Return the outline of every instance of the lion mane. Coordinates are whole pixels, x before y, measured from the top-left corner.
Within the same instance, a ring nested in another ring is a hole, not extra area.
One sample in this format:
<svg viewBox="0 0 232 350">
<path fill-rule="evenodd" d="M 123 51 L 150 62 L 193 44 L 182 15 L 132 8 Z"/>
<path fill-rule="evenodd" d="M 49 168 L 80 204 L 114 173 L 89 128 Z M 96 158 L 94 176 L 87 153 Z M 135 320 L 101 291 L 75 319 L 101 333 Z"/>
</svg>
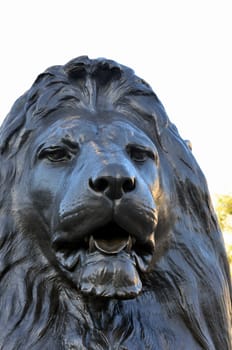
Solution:
<svg viewBox="0 0 232 350">
<path fill-rule="evenodd" d="M 226 350 L 232 349 L 231 330 L 231 290 L 229 269 L 222 237 L 211 202 L 206 181 L 189 147 L 179 134 L 175 125 L 171 123 L 161 103 L 148 84 L 136 76 L 132 70 L 113 61 L 105 59 L 92 60 L 83 55 L 62 66 L 53 66 L 40 75 L 29 90 L 16 101 L 1 127 L 0 132 L 1 167 L 0 212 L 0 348 L 5 350 L 54 349 L 78 349 L 179 350 L 183 349 Z M 160 214 L 156 234 L 156 258 L 149 272 L 141 277 L 144 286 L 138 296 L 127 300 L 112 298 L 98 300 L 82 294 L 64 277 L 46 243 L 47 226 L 32 208 L 30 213 L 17 201 L 17 209 L 14 202 L 19 181 L 28 181 L 22 177 L 26 170 L 32 167 L 30 143 L 39 125 L 48 125 L 55 112 L 70 113 L 70 111 L 95 109 L 98 103 L 109 105 L 137 126 L 142 128 L 157 147 L 159 153 L 162 200 L 160 204 Z M 31 218 L 26 223 L 21 219 L 26 215 Z"/>
</svg>

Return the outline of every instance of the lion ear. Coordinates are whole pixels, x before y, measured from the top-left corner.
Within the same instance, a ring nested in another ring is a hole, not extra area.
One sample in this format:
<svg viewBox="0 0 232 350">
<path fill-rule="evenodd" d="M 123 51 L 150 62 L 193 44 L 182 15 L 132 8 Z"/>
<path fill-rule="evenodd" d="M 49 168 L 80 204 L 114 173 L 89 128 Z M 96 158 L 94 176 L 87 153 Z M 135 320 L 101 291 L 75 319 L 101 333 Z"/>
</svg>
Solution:
<svg viewBox="0 0 232 350">
<path fill-rule="evenodd" d="M 192 151 L 192 144 L 190 140 L 184 140 L 184 141 L 188 148 Z"/>
<path fill-rule="evenodd" d="M 27 98 L 27 93 L 26 93 L 20 97 L 14 104 L 9 113 L 5 119 L 0 129 L 0 153 L 3 154 L 3 153 L 7 147 L 8 143 L 10 139 L 22 126 L 25 122 L 26 118 L 24 110 Z"/>
</svg>

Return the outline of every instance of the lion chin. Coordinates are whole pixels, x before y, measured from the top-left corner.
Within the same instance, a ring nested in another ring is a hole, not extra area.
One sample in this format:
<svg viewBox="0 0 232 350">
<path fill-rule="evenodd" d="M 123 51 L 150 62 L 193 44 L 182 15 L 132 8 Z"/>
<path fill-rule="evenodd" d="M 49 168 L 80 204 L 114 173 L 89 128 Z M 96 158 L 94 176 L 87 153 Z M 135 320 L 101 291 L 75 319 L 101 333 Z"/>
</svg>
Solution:
<svg viewBox="0 0 232 350">
<path fill-rule="evenodd" d="M 154 255 L 154 242 L 152 238 L 148 244 L 138 245 L 135 238 L 113 222 L 98 229 L 89 236 L 85 237 L 82 242 L 78 242 L 76 250 L 70 243 L 64 248 L 64 243 L 60 249 L 56 246 L 56 257 L 59 262 L 60 266 L 64 272 L 84 295 L 90 295 L 98 297 L 129 299 L 138 296 L 142 290 L 143 285 L 141 281 L 140 274 L 148 272 Z"/>
</svg>

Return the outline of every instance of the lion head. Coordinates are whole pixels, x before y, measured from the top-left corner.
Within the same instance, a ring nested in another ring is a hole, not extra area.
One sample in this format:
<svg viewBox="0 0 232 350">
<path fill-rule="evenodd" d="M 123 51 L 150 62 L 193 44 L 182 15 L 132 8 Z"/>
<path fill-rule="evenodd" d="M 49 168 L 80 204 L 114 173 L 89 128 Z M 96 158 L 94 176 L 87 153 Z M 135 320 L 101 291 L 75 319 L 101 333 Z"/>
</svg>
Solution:
<svg viewBox="0 0 232 350">
<path fill-rule="evenodd" d="M 231 317 L 230 280 L 223 241 L 211 203 L 205 179 L 187 143 L 181 139 L 176 128 L 169 120 L 161 103 L 148 84 L 136 76 L 131 69 L 105 59 L 90 60 L 86 57 L 79 57 L 62 66 L 51 67 L 38 77 L 30 90 L 17 100 L 1 128 L 1 188 L 0 283 L 1 287 L 0 304 L 6 311 L 0 318 L 0 328 L 5 334 L 0 342 L 2 349 L 36 349 L 46 348 L 63 349 L 128 349 L 184 349 L 187 338 L 190 349 L 231 349 L 230 327 Z"/>
</svg>

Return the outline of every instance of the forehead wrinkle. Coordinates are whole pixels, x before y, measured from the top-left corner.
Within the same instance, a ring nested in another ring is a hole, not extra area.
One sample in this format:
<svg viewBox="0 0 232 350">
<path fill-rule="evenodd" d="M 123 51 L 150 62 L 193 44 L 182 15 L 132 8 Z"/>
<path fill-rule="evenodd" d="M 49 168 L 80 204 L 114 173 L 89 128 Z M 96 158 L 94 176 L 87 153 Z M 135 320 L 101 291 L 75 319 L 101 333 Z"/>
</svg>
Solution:
<svg viewBox="0 0 232 350">
<path fill-rule="evenodd" d="M 156 145 L 154 143 L 150 138 L 145 132 L 135 125 L 122 121 L 115 121 L 113 124 L 113 130 L 112 128 L 112 124 L 107 125 L 102 128 L 102 130 L 106 130 L 106 135 L 105 137 L 101 135 L 104 145 L 107 141 L 111 141 L 115 140 L 117 143 L 117 135 L 119 135 L 124 144 L 128 144 L 133 143 L 151 147 L 151 148 L 156 149 Z"/>
<path fill-rule="evenodd" d="M 92 123 L 90 121 L 86 120 L 84 122 L 77 119 L 71 119 L 71 123 L 69 117 L 67 121 L 67 119 L 60 120 L 54 123 L 44 132 L 40 133 L 39 138 L 45 138 L 46 140 L 47 141 L 58 140 L 60 141 L 65 140 L 69 141 L 73 143 L 80 142 L 84 142 L 86 138 L 85 136 L 89 137 L 95 133 L 96 126 Z"/>
<path fill-rule="evenodd" d="M 91 140 L 90 143 L 90 145 L 94 151 L 97 155 L 101 155 L 102 153 L 101 147 L 93 140 Z"/>
<path fill-rule="evenodd" d="M 50 125 L 47 132 L 42 133 L 41 138 L 39 135 L 39 140 L 44 139 L 48 142 L 62 142 L 62 140 L 66 140 L 74 144 L 76 143 L 83 144 L 90 141 L 93 149 L 96 154 L 100 154 L 102 150 L 108 148 L 111 154 L 116 153 L 118 147 L 120 147 L 120 141 L 122 147 L 129 143 L 134 143 L 143 144 L 146 146 L 155 147 L 155 145 L 148 135 L 136 125 L 131 122 L 122 120 L 117 114 L 117 118 L 113 115 L 110 120 L 102 119 L 101 115 L 95 116 L 97 118 L 93 120 L 91 116 L 83 119 L 78 115 L 75 117 L 68 116 L 61 119 Z"/>
</svg>

